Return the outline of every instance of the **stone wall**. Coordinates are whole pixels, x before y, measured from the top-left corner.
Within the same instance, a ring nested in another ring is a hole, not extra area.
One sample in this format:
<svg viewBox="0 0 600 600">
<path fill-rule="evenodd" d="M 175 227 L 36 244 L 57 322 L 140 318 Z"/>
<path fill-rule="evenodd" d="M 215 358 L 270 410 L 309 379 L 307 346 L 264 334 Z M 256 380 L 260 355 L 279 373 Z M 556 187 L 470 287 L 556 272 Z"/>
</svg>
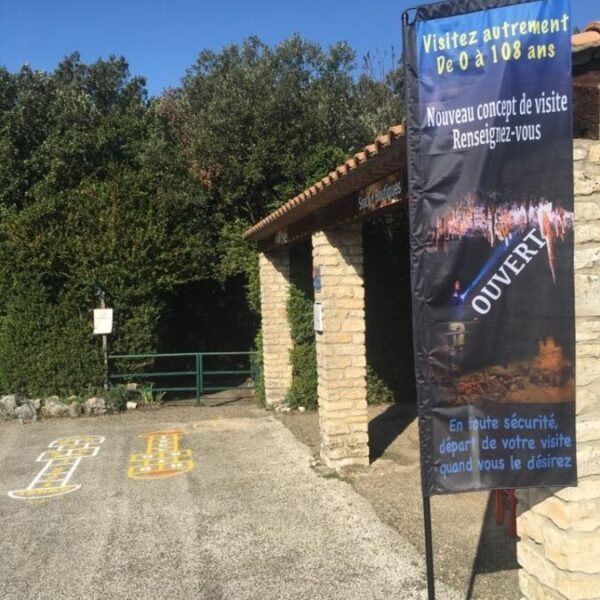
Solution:
<svg viewBox="0 0 600 600">
<path fill-rule="evenodd" d="M 323 331 L 316 335 L 319 409 L 319 417 L 321 436 L 321 457 L 328 466 L 335 468 L 351 465 L 369 465 L 368 434 L 368 422 L 366 396 L 366 361 L 363 268 L 362 223 L 356 223 L 335 231 L 319 232 L 313 235 L 313 265 L 320 269 L 321 290 L 315 290 L 315 301 L 322 303 Z"/>
<path fill-rule="evenodd" d="M 520 584 L 522 596 L 528 600 L 554 599 L 587 600 L 600 599 L 600 142 L 589 140 L 574 140 L 575 216 L 576 220 L 575 251 L 577 419 L 576 423 L 578 471 L 578 487 L 558 489 L 531 489 L 518 492 L 519 508 L 517 528 L 520 539 L 517 548 L 520 571 Z"/>
<path fill-rule="evenodd" d="M 292 371 L 289 356 L 292 346 L 292 342 L 286 307 L 289 293 L 290 263 L 290 257 L 288 248 L 260 255 L 260 276 L 264 377 L 266 402 L 268 406 L 275 406 L 281 404 L 284 400 L 291 383 Z"/>
<path fill-rule="evenodd" d="M 589 71 L 581 76 L 575 77 L 573 83 L 573 98 L 574 130 L 577 137 L 592 139 L 600 139 L 600 71 Z"/>
</svg>

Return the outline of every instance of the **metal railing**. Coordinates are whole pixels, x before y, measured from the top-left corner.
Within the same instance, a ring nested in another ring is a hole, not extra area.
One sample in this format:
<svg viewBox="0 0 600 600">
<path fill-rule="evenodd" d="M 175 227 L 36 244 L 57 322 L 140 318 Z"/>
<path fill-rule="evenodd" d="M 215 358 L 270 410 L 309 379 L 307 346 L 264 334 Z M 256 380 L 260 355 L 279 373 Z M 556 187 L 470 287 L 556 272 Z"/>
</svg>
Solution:
<svg viewBox="0 0 600 600">
<path fill-rule="evenodd" d="M 109 367 L 109 386 L 123 382 L 132 383 L 152 383 L 152 391 L 185 394 L 194 393 L 197 405 L 204 394 L 232 390 L 242 384 L 249 378 L 256 382 L 256 351 L 245 352 L 212 352 L 178 353 L 126 354 L 108 355 Z M 134 365 L 126 372 L 118 372 L 125 362 Z M 175 385 L 167 385 L 168 381 L 174 381 Z M 157 384 L 157 380 L 165 383 Z M 178 369 L 173 367 L 178 363 Z"/>
</svg>

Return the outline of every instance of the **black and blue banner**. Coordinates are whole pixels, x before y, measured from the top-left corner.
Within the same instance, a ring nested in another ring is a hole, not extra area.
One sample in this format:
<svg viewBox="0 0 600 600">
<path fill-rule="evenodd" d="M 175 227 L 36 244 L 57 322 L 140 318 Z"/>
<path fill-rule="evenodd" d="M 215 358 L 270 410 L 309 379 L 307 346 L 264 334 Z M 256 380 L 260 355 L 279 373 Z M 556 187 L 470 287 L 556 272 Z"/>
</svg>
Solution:
<svg viewBox="0 0 600 600">
<path fill-rule="evenodd" d="M 425 495 L 481 489 L 568 485 L 576 483 L 575 444 L 575 371 L 571 74 L 571 26 L 569 0 L 456 0 L 418 7 L 404 26 L 414 329 L 424 491 Z"/>
</svg>

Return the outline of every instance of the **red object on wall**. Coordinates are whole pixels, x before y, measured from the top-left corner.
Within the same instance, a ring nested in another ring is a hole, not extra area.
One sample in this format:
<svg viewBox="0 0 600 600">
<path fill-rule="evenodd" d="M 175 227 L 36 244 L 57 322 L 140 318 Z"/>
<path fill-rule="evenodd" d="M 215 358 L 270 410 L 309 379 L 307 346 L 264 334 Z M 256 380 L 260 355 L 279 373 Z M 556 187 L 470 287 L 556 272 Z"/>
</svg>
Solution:
<svg viewBox="0 0 600 600">
<path fill-rule="evenodd" d="M 495 491 L 495 517 L 497 526 L 503 525 L 504 521 L 505 506 L 504 501 L 507 497 L 509 513 L 506 531 L 508 536 L 512 538 L 517 538 L 516 527 L 516 507 L 517 501 L 514 489 L 501 489 Z"/>
</svg>

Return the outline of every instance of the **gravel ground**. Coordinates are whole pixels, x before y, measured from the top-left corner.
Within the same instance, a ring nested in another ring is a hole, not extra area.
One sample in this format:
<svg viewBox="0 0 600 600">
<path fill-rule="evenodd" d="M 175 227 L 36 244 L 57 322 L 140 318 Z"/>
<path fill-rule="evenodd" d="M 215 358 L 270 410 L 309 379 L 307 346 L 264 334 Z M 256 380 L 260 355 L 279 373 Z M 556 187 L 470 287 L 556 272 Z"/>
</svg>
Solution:
<svg viewBox="0 0 600 600">
<path fill-rule="evenodd" d="M 462 598 L 477 600 L 515 600 L 520 598 L 516 557 L 516 541 L 507 537 L 503 529 L 495 524 L 493 499 L 488 491 L 453 495 L 435 496 L 431 499 L 436 580 L 443 582 L 460 591 Z M 344 475 L 356 491 L 368 500 L 381 520 L 397 531 L 423 554 L 424 550 L 417 421 L 414 406 L 398 404 L 369 407 L 369 432 L 372 465 L 368 468 L 351 470 Z M 293 433 L 298 439 L 308 446 L 315 457 L 319 454 L 318 413 L 294 413 L 276 415 Z"/>
<path fill-rule="evenodd" d="M 380 520 L 369 501 L 346 482 L 311 469 L 311 451 L 272 415 L 247 404 L 198 408 L 173 407 L 105 417 L 45 420 L 24 426 L 16 422 L 0 423 L 0 599 L 5 600 L 183 599 L 220 600 L 308 600 L 425 599 L 423 558 L 406 534 Z M 26 487 L 45 464 L 40 454 L 59 437 L 96 435 L 97 456 L 81 458 L 69 482 L 81 486 L 65 495 L 46 499 L 13 499 L 8 493 Z M 193 469 L 175 476 L 146 482 L 127 477 L 131 454 L 143 453 L 148 431 L 182 430 L 179 448 L 192 451 Z M 463 596 L 440 581 L 439 599 L 458 600 Z M 295 422 L 314 433 L 314 415 L 302 415 Z M 368 478 L 362 474 L 353 482 L 358 491 Z"/>
<path fill-rule="evenodd" d="M 516 540 L 509 538 L 502 527 L 496 526 L 494 518 L 494 499 L 489 492 L 473 492 L 453 495 L 436 496 L 431 499 L 436 580 L 460 591 L 461 597 L 470 600 L 515 600 L 520 598 L 516 554 Z M 405 538 L 424 556 L 423 527 L 416 406 L 410 404 L 369 406 L 369 433 L 372 465 L 367 469 L 351 470 L 344 474 L 344 478 L 361 495 L 369 501 L 379 518 Z M 319 429 L 317 412 L 294 413 L 277 413 L 276 418 L 283 422 L 299 441 L 306 445 L 314 458 L 319 457 Z M 243 414 L 254 410 L 258 416 L 265 413 L 253 406 L 253 401 L 247 398 L 225 407 L 214 401 L 216 407 L 210 409 Z"/>
</svg>

